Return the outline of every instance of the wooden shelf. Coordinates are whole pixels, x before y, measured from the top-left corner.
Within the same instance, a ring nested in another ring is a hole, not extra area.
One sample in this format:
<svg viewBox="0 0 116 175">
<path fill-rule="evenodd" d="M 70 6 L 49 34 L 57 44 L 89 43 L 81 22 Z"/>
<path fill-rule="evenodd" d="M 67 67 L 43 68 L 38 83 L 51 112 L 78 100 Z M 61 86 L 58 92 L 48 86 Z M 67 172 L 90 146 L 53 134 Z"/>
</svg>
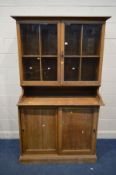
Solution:
<svg viewBox="0 0 116 175">
<path fill-rule="evenodd" d="M 64 58 L 71 58 L 69 57 L 76 58 L 80 58 L 82 56 L 80 55 L 64 55 Z"/>
<path fill-rule="evenodd" d="M 99 58 L 101 56 L 97 55 L 81 55 L 82 58 Z"/>
<path fill-rule="evenodd" d="M 64 55 L 65 58 L 71 58 L 69 57 L 77 58 L 81 58 L 79 57 L 83 58 L 87 58 L 85 57 L 90 58 L 96 58 L 101 56 L 99 55 Z"/>
<path fill-rule="evenodd" d="M 65 81 L 61 82 L 57 81 L 23 81 L 22 84 L 22 86 L 41 86 L 39 85 L 44 86 L 62 86 L 60 85 L 65 86 L 71 86 L 69 87 L 74 86 L 92 86 L 90 87 L 95 86 L 100 86 L 100 82 L 98 81 Z"/>
<path fill-rule="evenodd" d="M 23 58 L 31 58 L 36 57 L 40 57 L 40 55 L 22 55 Z"/>
<path fill-rule="evenodd" d="M 90 106 L 99 106 L 101 105 L 101 101 L 100 97 L 96 96 L 96 97 L 89 96 L 85 97 L 78 97 L 80 96 L 76 97 L 29 97 L 23 96 L 20 100 L 18 104 L 18 106 L 85 106 L 83 105 Z"/>
<path fill-rule="evenodd" d="M 51 58 L 58 57 L 58 55 L 41 55 L 41 57 L 47 57 L 45 58 L 49 57 L 47 58 L 51 57 L 49 58 L 53 57 Z"/>
<path fill-rule="evenodd" d="M 22 55 L 23 58 L 28 58 L 39 57 L 43 58 L 41 57 L 47 57 L 45 58 L 49 57 L 47 58 L 51 57 L 50 58 L 58 57 L 58 55 L 40 55 L 42 56 L 38 55 Z"/>
</svg>

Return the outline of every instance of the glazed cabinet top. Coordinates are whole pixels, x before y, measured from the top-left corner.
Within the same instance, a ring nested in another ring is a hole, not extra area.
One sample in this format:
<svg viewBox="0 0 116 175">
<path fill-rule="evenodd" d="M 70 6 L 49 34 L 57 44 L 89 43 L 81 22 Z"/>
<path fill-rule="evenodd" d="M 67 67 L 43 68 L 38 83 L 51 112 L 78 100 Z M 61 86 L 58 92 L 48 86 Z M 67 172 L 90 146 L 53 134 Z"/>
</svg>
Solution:
<svg viewBox="0 0 116 175">
<path fill-rule="evenodd" d="M 101 76 L 103 53 L 105 22 L 109 18 L 110 17 L 14 17 L 17 22 L 18 45 L 19 51 L 19 58 L 20 74 L 21 86 L 40 86 L 38 85 L 47 86 L 99 86 L 101 81 Z"/>
</svg>

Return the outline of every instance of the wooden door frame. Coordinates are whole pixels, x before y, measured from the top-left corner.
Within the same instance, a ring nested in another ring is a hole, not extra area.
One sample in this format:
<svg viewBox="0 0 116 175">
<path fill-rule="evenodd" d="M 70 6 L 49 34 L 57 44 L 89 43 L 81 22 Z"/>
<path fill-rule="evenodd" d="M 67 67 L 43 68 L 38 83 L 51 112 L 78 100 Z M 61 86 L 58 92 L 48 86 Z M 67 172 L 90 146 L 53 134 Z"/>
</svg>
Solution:
<svg viewBox="0 0 116 175">
<path fill-rule="evenodd" d="M 54 115 L 55 119 L 56 123 L 55 121 L 56 127 L 56 136 L 55 134 L 56 142 L 56 149 L 28 149 L 27 146 L 28 140 L 26 138 L 25 132 L 23 132 L 27 129 L 26 126 L 26 117 L 24 113 L 24 111 L 25 107 L 30 109 L 30 106 L 24 106 L 26 107 L 22 106 L 21 108 L 21 106 L 18 108 L 19 112 L 19 134 L 21 142 L 20 143 L 20 148 L 22 156 L 24 154 L 37 154 L 35 153 L 40 154 L 38 153 L 43 154 L 41 153 L 46 154 L 56 154 L 58 151 L 57 152 L 58 148 L 58 139 L 57 141 L 58 135 L 57 137 L 58 133 L 57 131 L 58 125 L 58 116 L 57 107 L 52 107 L 42 106 L 44 107 L 31 106 L 31 108 L 34 108 L 42 110 L 45 109 L 51 109 L 56 111 L 56 114 Z"/>
<path fill-rule="evenodd" d="M 60 60 L 60 41 L 61 37 L 60 36 L 61 32 L 60 31 L 60 21 L 56 20 L 57 21 L 47 20 L 49 21 L 43 21 L 39 20 L 37 21 L 21 21 L 16 23 L 17 29 L 18 46 L 18 50 L 19 64 L 20 80 L 20 85 L 23 86 L 42 86 L 40 85 L 47 86 L 60 86 L 61 82 L 60 78 L 61 70 L 60 65 L 61 67 Z M 44 24 L 46 22 L 49 24 L 56 24 L 57 26 L 57 57 L 56 55 L 57 63 L 57 81 L 35 81 L 29 80 L 31 81 L 24 80 L 24 74 L 23 63 L 23 59 L 22 46 L 21 35 L 20 24 L 31 24 L 29 23 L 36 24 L 42 23 Z"/>
<path fill-rule="evenodd" d="M 105 26 L 105 22 L 97 21 L 99 22 L 93 21 L 85 21 L 87 22 L 81 21 L 72 21 L 62 20 L 61 23 L 61 50 L 60 48 L 61 52 L 61 85 L 64 86 L 80 86 L 78 85 L 87 86 L 85 85 L 92 86 L 99 86 L 101 82 L 101 74 L 102 68 L 103 56 L 104 40 Z M 100 46 L 101 50 L 100 48 L 99 60 L 98 73 L 98 80 L 90 81 L 92 80 L 88 81 L 85 81 L 81 80 L 81 69 L 82 59 L 84 56 L 82 53 L 82 48 L 83 32 L 83 24 L 101 24 L 101 29 L 100 44 L 99 42 Z M 80 47 L 80 65 L 79 76 L 79 80 L 77 81 L 64 81 L 64 66 L 65 50 L 64 44 L 65 42 L 65 23 L 69 22 L 67 23 L 78 24 L 82 24 L 81 30 Z"/>
</svg>

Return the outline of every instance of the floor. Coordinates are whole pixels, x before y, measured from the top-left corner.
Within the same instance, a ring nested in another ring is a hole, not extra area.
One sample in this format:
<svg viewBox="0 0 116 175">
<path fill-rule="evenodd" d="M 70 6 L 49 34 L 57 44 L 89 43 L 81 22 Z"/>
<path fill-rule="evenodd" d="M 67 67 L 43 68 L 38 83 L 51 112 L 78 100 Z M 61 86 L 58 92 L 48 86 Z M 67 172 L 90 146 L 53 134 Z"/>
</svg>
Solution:
<svg viewBox="0 0 116 175">
<path fill-rule="evenodd" d="M 28 164 L 22 164 L 18 161 L 19 155 L 19 140 L 0 140 L 0 175 L 116 175 L 116 139 L 99 139 L 97 142 L 97 151 L 98 159 L 96 163 L 87 164 L 79 164 L 75 163 L 67 164 Z"/>
</svg>

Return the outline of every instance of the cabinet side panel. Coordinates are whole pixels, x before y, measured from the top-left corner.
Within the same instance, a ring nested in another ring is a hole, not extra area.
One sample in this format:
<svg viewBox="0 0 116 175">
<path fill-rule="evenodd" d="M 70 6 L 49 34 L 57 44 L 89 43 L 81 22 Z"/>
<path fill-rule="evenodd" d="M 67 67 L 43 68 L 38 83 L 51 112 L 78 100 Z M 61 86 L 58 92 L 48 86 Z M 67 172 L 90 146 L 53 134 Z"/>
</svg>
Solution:
<svg viewBox="0 0 116 175">
<path fill-rule="evenodd" d="M 102 23 L 101 37 L 101 42 L 99 48 L 100 46 L 100 57 L 99 70 L 99 75 L 98 73 L 99 77 L 98 78 L 101 85 L 102 70 L 103 57 L 104 51 L 104 43 L 105 29 L 105 24 L 106 26 L 105 22 L 103 25 Z"/>
<path fill-rule="evenodd" d="M 18 49 L 18 54 L 19 66 L 20 80 L 20 84 L 22 84 L 23 76 L 22 62 L 22 49 L 21 42 L 20 29 L 20 25 L 17 21 L 16 25 L 17 29 L 17 35 Z"/>
</svg>

